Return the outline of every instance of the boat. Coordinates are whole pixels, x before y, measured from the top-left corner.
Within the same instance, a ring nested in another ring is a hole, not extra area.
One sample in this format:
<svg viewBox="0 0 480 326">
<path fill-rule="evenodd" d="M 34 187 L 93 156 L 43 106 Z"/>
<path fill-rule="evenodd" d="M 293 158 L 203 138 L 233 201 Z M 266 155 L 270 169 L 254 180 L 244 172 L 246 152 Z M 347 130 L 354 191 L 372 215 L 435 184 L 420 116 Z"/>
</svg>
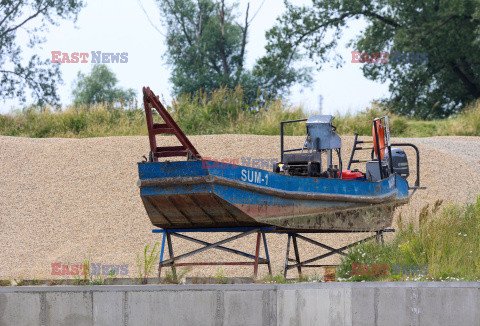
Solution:
<svg viewBox="0 0 480 326">
<path fill-rule="evenodd" d="M 281 158 L 269 171 L 258 168 L 203 159 L 152 91 L 148 88 L 143 88 L 144 102 L 150 145 L 149 158 L 138 164 L 140 195 L 149 218 L 154 226 L 164 229 L 197 229 L 271 226 L 280 231 L 349 232 L 362 232 L 382 230 L 391 226 L 395 208 L 408 203 L 415 190 L 420 189 L 420 165 L 418 148 L 412 144 L 391 144 L 387 116 L 373 120 L 371 141 L 362 141 L 356 137 L 347 169 L 343 169 L 340 153 L 341 139 L 335 132 L 332 116 L 326 115 L 316 115 L 306 119 L 285 121 L 280 124 L 281 136 Z M 297 149 L 284 149 L 284 128 L 285 124 L 306 122 L 306 137 L 303 146 Z M 407 179 L 409 175 L 408 159 L 401 147 L 410 146 L 416 150 L 416 180 L 414 186 L 409 186 Z M 181 145 L 164 147 L 157 146 L 157 134 L 171 134 L 176 136 Z M 355 153 L 361 150 L 372 150 L 372 158 L 368 160 L 355 160 Z M 152 108 L 160 115 L 165 123 L 154 123 Z M 365 172 L 351 169 L 352 165 L 365 163 Z M 173 161 L 163 160 L 177 156 L 185 156 L 185 161 Z M 370 142 L 371 147 L 363 146 Z"/>
</svg>

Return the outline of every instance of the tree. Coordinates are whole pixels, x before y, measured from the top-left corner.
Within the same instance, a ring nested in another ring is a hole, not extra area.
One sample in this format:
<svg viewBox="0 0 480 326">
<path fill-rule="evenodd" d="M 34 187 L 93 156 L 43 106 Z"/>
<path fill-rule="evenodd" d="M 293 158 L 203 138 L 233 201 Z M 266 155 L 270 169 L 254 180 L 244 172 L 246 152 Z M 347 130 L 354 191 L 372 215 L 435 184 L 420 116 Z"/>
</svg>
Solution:
<svg viewBox="0 0 480 326">
<path fill-rule="evenodd" d="M 30 89 L 38 104 L 55 103 L 59 100 L 56 85 L 62 81 L 58 64 L 52 64 L 49 59 L 42 61 L 39 56 L 33 55 L 26 64 L 21 56 L 23 45 L 18 45 L 17 34 L 21 30 L 29 36 L 29 42 L 27 46 L 33 47 L 44 42 L 45 38 L 41 37 L 41 32 L 45 32 L 49 25 L 56 25 L 59 19 L 71 19 L 75 21 L 79 12 L 84 5 L 82 0 L 71 0 L 67 1 L 53 0 L 1 0 L 0 6 L 0 97 L 4 99 L 18 98 L 22 101 L 26 101 L 25 90 Z"/>
<path fill-rule="evenodd" d="M 125 89 L 115 87 L 118 81 L 114 73 L 108 69 L 107 65 L 101 64 L 96 64 L 89 75 L 85 75 L 80 72 L 79 71 L 77 76 L 76 85 L 72 93 L 74 97 L 74 106 L 82 105 L 86 105 L 105 102 L 108 103 L 114 103 L 120 100 L 129 101 L 133 100 L 137 93 L 132 89 L 123 90 Z"/>
<path fill-rule="evenodd" d="M 395 0 L 376 0 L 372 1 L 340 0 L 313 1 L 312 7 L 292 5 L 286 0 L 287 11 L 278 20 L 277 24 L 268 33 L 269 47 L 273 47 L 273 53 L 283 53 L 286 49 L 297 55 L 302 48 L 310 58 L 320 67 L 332 58 L 339 67 L 343 62 L 335 51 L 338 40 L 343 30 L 351 20 L 363 18 L 367 23 L 367 28 L 349 43 L 358 51 L 369 54 L 386 52 L 390 53 L 414 54 L 414 60 L 409 62 L 367 63 L 362 66 L 364 76 L 372 80 L 384 82 L 389 81 L 391 97 L 383 100 L 394 113 L 425 118 L 440 118 L 448 116 L 459 111 L 469 102 L 480 97 L 480 49 L 478 41 L 480 20 L 472 14 L 479 13 L 480 3 L 476 0 L 417 0 L 413 1 Z M 420 63 L 415 61 L 415 55 L 428 54 L 428 62 Z M 291 56 L 293 62 L 296 57 Z"/>
<path fill-rule="evenodd" d="M 237 3 L 229 6 L 222 0 L 158 0 L 158 4 L 164 18 L 167 29 L 166 37 L 168 48 L 166 53 L 167 63 L 173 67 L 171 81 L 174 86 L 174 93 L 178 95 L 185 93 L 193 93 L 199 90 L 210 92 L 221 87 L 235 88 L 238 84 L 242 86 L 248 98 L 256 98 L 259 88 L 274 96 L 297 82 L 310 81 L 307 70 L 298 70 L 292 69 L 288 72 L 281 66 L 266 60 L 259 60 L 252 71 L 245 68 L 245 50 L 248 40 L 248 35 L 250 24 L 257 14 L 250 18 L 249 13 L 250 7 L 248 3 L 244 19 L 241 23 L 237 21 L 239 17 L 236 13 Z"/>
</svg>

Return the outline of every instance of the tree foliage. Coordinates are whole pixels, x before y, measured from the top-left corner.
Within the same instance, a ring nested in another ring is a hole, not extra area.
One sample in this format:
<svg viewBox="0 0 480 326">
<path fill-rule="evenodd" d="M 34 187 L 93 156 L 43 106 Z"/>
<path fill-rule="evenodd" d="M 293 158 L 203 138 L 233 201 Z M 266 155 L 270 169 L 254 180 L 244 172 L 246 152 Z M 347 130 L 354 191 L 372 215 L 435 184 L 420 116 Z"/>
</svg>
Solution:
<svg viewBox="0 0 480 326">
<path fill-rule="evenodd" d="M 273 96 L 286 89 L 296 82 L 310 81 L 308 70 L 286 69 L 282 62 L 274 62 L 268 58 L 261 58 L 251 71 L 245 67 L 246 48 L 250 24 L 255 15 L 250 19 L 250 5 L 247 6 L 244 19 L 240 22 L 240 17 L 237 12 L 237 3 L 229 5 L 223 0 L 157 0 L 167 28 L 166 36 L 168 48 L 166 54 L 167 61 L 173 68 L 171 79 L 176 94 L 191 93 L 201 90 L 209 92 L 222 87 L 233 89 L 239 85 L 243 88 L 247 97 L 256 99 L 258 90 L 263 90 Z"/>
<path fill-rule="evenodd" d="M 76 20 L 79 12 L 84 5 L 82 0 L 71 0 L 67 1 L 55 0 L 1 0 L 0 5 L 0 98 L 7 99 L 17 98 L 26 101 L 25 89 L 30 89 L 33 96 L 39 104 L 57 102 L 58 98 L 56 84 L 61 81 L 59 66 L 50 62 L 50 60 L 43 60 L 35 54 L 26 62 L 21 54 L 25 46 L 32 47 L 37 46 L 46 40 L 42 35 L 50 25 L 56 25 L 58 20 L 63 19 Z M 29 44 L 19 44 L 19 32 L 29 36 Z"/>
<path fill-rule="evenodd" d="M 367 63 L 362 66 L 364 76 L 372 80 L 383 82 L 390 81 L 390 89 L 391 97 L 384 100 L 392 112 L 425 118 L 439 118 L 448 116 L 459 111 L 469 102 L 480 97 L 480 64 L 479 21 L 480 2 L 476 0 L 414 0 L 410 1 L 398 0 L 377 0 L 371 1 L 349 0 L 336 0 L 312 1 L 312 6 L 296 6 L 285 0 L 287 10 L 278 20 L 277 24 L 268 32 L 269 44 L 277 53 L 289 52 L 297 54 L 303 50 L 319 67 L 331 60 L 339 66 L 344 62 L 336 52 L 337 41 L 351 20 L 364 19 L 368 25 L 350 44 L 357 50 L 368 54 L 385 52 L 418 53 L 428 53 L 428 63 L 411 62 Z"/>
<path fill-rule="evenodd" d="M 86 75 L 80 72 L 78 73 L 75 87 L 72 93 L 74 97 L 74 106 L 100 103 L 114 103 L 121 100 L 126 101 L 130 101 L 134 99 L 136 95 L 135 91 L 132 89 L 125 90 L 121 88 L 115 87 L 117 85 L 118 81 L 114 73 L 104 64 L 98 64 L 94 65 L 90 74 Z"/>
</svg>

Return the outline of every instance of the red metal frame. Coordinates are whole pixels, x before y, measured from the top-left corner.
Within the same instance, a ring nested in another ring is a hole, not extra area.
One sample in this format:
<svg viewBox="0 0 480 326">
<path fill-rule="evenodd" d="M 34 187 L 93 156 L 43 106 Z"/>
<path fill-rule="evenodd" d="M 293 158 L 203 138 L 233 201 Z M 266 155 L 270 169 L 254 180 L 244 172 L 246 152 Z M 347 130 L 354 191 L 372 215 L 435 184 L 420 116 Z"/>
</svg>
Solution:
<svg viewBox="0 0 480 326">
<path fill-rule="evenodd" d="M 269 274 L 272 275 L 272 271 L 270 261 L 265 233 L 267 231 L 272 231 L 274 227 L 241 227 L 239 228 L 195 229 L 154 229 L 152 233 L 161 233 L 163 234 L 159 265 L 159 278 L 161 274 L 162 267 L 171 267 L 173 276 L 176 277 L 176 267 L 183 266 L 212 266 L 220 265 L 237 266 L 254 265 L 254 277 L 257 277 L 259 264 L 267 264 Z M 252 261 L 228 262 L 217 261 L 215 262 L 191 262 L 179 263 L 178 261 L 210 249 L 216 249 L 224 251 L 247 258 L 254 260 Z M 255 255 L 252 255 L 242 251 L 223 246 L 225 244 L 248 235 L 257 233 Z M 211 243 L 181 234 L 185 232 L 226 232 L 243 232 L 239 234 L 222 240 L 215 243 Z M 172 236 L 202 245 L 203 247 L 178 256 L 174 255 L 173 251 Z M 168 249 L 170 258 L 166 260 L 162 260 L 165 246 L 165 240 L 167 241 Z M 261 242 L 262 237 L 266 258 L 259 257 Z"/>
<path fill-rule="evenodd" d="M 144 103 L 145 112 L 150 144 L 151 155 L 150 160 L 156 162 L 157 162 L 159 157 L 167 157 L 186 156 L 190 158 L 201 160 L 201 156 L 159 100 L 159 98 L 151 91 L 149 87 L 143 87 Z M 157 147 L 156 138 L 157 134 L 168 134 L 175 135 L 182 145 L 180 146 L 171 146 Z M 163 124 L 154 122 L 153 119 L 152 108 L 155 108 L 164 121 Z"/>
</svg>

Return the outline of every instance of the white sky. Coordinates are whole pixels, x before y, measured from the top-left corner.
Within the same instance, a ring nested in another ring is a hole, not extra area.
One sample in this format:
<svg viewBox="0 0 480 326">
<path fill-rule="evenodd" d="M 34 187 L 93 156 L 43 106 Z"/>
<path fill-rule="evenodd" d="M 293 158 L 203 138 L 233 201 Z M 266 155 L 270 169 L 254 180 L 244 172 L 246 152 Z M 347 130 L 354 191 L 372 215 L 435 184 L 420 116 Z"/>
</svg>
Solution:
<svg viewBox="0 0 480 326">
<path fill-rule="evenodd" d="M 34 52 L 44 59 L 51 59 L 51 51 L 74 52 L 88 52 L 95 51 L 128 53 L 128 63 L 109 63 L 109 68 L 116 74 L 120 86 L 135 89 L 140 100 L 142 86 L 147 86 L 169 102 L 172 97 L 169 68 L 163 60 L 162 55 L 167 49 L 164 38 L 150 25 L 137 0 L 108 0 L 96 1 L 90 0 L 80 14 L 76 24 L 70 21 L 61 21 L 59 27 L 51 27 L 47 36 L 47 41 L 38 48 L 24 52 L 24 58 Z M 337 50 L 346 62 L 342 68 L 336 69 L 325 65 L 321 72 L 316 72 L 314 76 L 315 81 L 310 88 L 294 87 L 289 97 L 292 104 L 302 104 L 310 113 L 318 109 L 318 96 L 323 95 L 323 114 L 332 114 L 337 111 L 342 112 L 361 110 L 368 106 L 372 100 L 388 95 L 388 86 L 370 81 L 363 77 L 360 64 L 351 63 L 351 49 L 346 48 L 345 43 L 363 31 L 363 22 L 353 22 L 344 35 Z M 267 0 L 250 26 L 247 49 L 247 66 L 251 67 L 257 58 L 264 54 L 265 32 L 274 25 L 276 19 L 284 10 L 283 0 Z M 68 104 L 72 102 L 71 90 L 78 71 L 89 73 L 92 63 L 65 63 L 60 65 L 65 84 L 58 87 L 62 104 Z M 140 0 L 152 20 L 160 29 L 160 13 L 154 0 Z M 7 113 L 11 108 L 20 106 L 10 101 L 0 104 L 0 113 Z M 251 16 L 258 8 L 262 0 L 250 0 Z M 239 9 L 244 12 L 248 1 L 241 0 Z M 309 3 L 309 0 L 293 0 L 296 4 Z M 25 36 L 19 39 L 27 40 Z"/>
</svg>

